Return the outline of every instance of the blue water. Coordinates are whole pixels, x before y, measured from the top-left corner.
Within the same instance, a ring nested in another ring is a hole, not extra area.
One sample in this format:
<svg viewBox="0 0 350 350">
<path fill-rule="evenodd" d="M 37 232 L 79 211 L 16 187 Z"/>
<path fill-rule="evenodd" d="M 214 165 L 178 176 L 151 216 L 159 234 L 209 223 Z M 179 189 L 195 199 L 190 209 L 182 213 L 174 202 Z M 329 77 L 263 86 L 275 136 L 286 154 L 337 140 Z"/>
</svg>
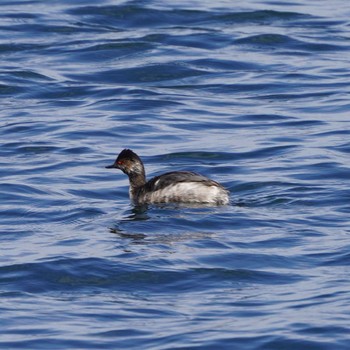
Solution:
<svg viewBox="0 0 350 350">
<path fill-rule="evenodd" d="M 350 4 L 349 0 L 319 1 L 196 1 L 73 1 L 1 0 L 0 25 L 0 138 L 1 144 L 0 219 L 0 349 L 237 349 L 241 350 L 350 349 L 350 101 Z M 124 147 L 133 148 L 143 159 L 149 176 L 179 169 L 197 171 L 222 183 L 231 191 L 231 205 L 222 207 L 151 206 L 145 211 L 130 205 L 127 177 L 119 171 L 104 169 Z"/>
</svg>

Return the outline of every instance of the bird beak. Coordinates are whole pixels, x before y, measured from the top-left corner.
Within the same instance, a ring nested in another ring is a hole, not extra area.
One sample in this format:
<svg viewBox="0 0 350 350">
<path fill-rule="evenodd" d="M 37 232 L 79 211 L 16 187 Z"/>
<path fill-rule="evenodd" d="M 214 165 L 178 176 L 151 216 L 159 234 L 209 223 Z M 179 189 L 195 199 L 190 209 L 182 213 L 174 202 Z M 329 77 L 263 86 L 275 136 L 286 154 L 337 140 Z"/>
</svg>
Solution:
<svg viewBox="0 0 350 350">
<path fill-rule="evenodd" d="M 115 168 L 119 168 L 116 164 L 115 162 L 114 164 L 107 166 L 104 168 L 110 169 Z"/>
</svg>

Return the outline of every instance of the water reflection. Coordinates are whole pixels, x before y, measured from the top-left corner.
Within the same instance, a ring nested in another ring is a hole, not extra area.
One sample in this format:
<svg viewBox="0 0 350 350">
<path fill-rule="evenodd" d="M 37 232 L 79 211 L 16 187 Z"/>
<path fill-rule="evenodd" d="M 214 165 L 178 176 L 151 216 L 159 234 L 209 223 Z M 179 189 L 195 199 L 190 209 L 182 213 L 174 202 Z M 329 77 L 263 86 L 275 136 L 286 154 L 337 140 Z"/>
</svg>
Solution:
<svg viewBox="0 0 350 350">
<path fill-rule="evenodd" d="M 134 206 L 127 210 L 121 219 L 117 220 L 113 226 L 109 228 L 110 232 L 123 239 L 130 239 L 132 244 L 148 244 L 152 243 L 171 244 L 175 242 L 191 240 L 197 240 L 214 235 L 216 231 L 210 228 L 215 225 L 217 218 L 215 214 L 219 214 L 221 210 L 213 207 L 193 206 L 190 207 L 176 204 L 165 204 L 163 205 L 150 205 Z"/>
<path fill-rule="evenodd" d="M 140 221 L 147 220 L 151 217 L 147 214 L 148 209 L 148 205 L 139 205 L 137 206 L 133 206 L 125 218 L 122 219 L 122 221 Z"/>
<path fill-rule="evenodd" d="M 110 228 L 110 232 L 117 235 L 121 238 L 131 239 L 131 240 L 135 241 L 135 243 L 141 240 L 144 240 L 147 236 L 146 234 L 138 233 L 128 233 L 116 227 L 112 228 Z"/>
</svg>

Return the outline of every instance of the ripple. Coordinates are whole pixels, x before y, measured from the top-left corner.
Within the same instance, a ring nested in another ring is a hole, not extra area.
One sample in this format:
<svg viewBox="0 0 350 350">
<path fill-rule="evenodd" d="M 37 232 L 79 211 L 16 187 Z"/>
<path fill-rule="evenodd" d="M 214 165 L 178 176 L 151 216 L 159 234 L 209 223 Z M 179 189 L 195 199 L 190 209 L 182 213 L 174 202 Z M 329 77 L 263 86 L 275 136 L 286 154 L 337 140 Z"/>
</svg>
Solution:
<svg viewBox="0 0 350 350">
<path fill-rule="evenodd" d="M 188 62 L 194 65 L 200 69 L 206 69 L 212 71 L 222 71 L 226 72 L 235 71 L 256 71 L 264 67 L 248 62 L 233 60 L 226 60 L 211 58 L 207 59 L 199 59 Z"/>
<path fill-rule="evenodd" d="M 204 34 L 200 33 L 190 35 L 172 36 L 167 36 L 163 42 L 168 45 L 173 46 L 187 47 L 204 49 L 208 50 L 212 50 L 222 48 L 232 43 L 232 38 L 226 35 L 221 35 L 217 34 L 215 41 L 210 40 L 211 36 L 205 33 Z"/>
<path fill-rule="evenodd" d="M 153 82 L 158 82 L 182 79 L 188 77 L 203 75 L 204 73 L 198 70 L 187 68 L 181 65 L 171 64 L 158 64 L 160 65 L 155 65 L 124 69 L 110 70 L 98 73 L 91 77 L 90 75 L 85 78 L 91 80 L 101 83 L 116 83 L 128 80 L 130 83 L 143 84 Z M 78 79 L 84 78 L 84 76 L 78 75 L 70 75 L 71 78 Z"/>
<path fill-rule="evenodd" d="M 40 81 L 49 81 L 53 79 L 43 74 L 30 70 L 15 70 L 17 71 L 8 72 L 2 71 L 4 72 L 0 72 L 1 75 L 5 75 L 9 77 L 12 82 L 15 78 L 18 81 L 23 82 L 27 82 L 28 84 L 28 80 L 33 81 L 39 80 Z"/>
<path fill-rule="evenodd" d="M 308 42 L 300 40 L 295 39 L 289 36 L 277 34 L 261 34 L 255 35 L 238 39 L 234 42 L 237 44 L 245 44 L 255 46 L 261 46 L 278 48 L 285 47 L 289 49 L 287 50 L 294 49 L 301 50 L 309 52 L 330 51 L 338 51 L 347 50 L 347 48 L 343 46 L 329 44 L 323 43 L 318 43 Z"/>
<path fill-rule="evenodd" d="M 277 21 L 285 21 L 290 22 L 288 21 L 294 20 L 307 19 L 311 17 L 310 15 L 294 12 L 282 11 L 264 10 L 259 11 L 239 12 L 223 14 L 218 15 L 215 19 L 221 21 L 236 22 L 240 23 L 241 22 L 264 22 L 262 23 Z"/>
<path fill-rule="evenodd" d="M 52 1 L 48 7 L 44 2 L 20 0 L 2 2 L 0 55 L 1 134 L 0 237 L 2 252 L 0 257 L 1 317 L 1 348 L 155 348 L 248 349 L 314 348 L 328 350 L 348 348 L 348 313 L 349 217 L 348 155 L 349 151 L 348 110 L 348 24 L 345 1 L 308 3 L 254 2 L 235 4 L 225 1 L 173 1 L 170 6 L 161 1 L 137 2 Z M 103 168 L 118 151 L 127 147 L 137 150 L 143 158 L 149 175 L 183 169 L 197 171 L 223 183 L 231 191 L 231 205 L 216 208 L 176 205 L 134 207 L 129 201 L 127 176 L 119 172 L 109 173 Z"/>
<path fill-rule="evenodd" d="M 24 90 L 17 86 L 6 85 L 4 84 L 0 84 L 0 95 L 6 96 L 7 95 L 11 95 L 22 92 Z"/>
<path fill-rule="evenodd" d="M 350 153 L 350 143 L 346 142 L 347 143 L 342 144 L 332 147 L 328 147 L 328 149 L 336 150 L 336 151 L 344 153 Z M 331 133 L 332 134 L 339 134 L 339 133 L 343 134 L 344 132 L 345 131 L 341 130 Z M 346 131 L 345 132 L 346 134 Z"/>
<path fill-rule="evenodd" d="M 46 48 L 47 47 L 46 45 L 32 44 L 17 43 L 14 43 L 10 44 L 0 44 L 0 53 L 2 54 L 6 54 L 14 52 L 25 52 L 33 50 L 41 50 Z"/>
<path fill-rule="evenodd" d="M 292 283 L 297 279 L 290 274 L 286 275 L 260 271 L 237 269 L 233 270 L 216 268 L 200 268 L 187 271 L 154 270 L 141 269 L 126 265 L 122 267 L 119 263 L 117 269 L 109 262 L 94 258 L 87 259 L 71 260 L 67 259 L 41 263 L 4 266 L 0 268 L 2 276 L 0 282 L 8 284 L 8 290 L 16 290 L 19 280 L 21 280 L 21 292 L 30 293 L 47 293 L 65 291 L 68 287 L 81 291 L 95 289 L 110 289 L 124 291 L 140 290 L 157 293 L 157 291 L 164 293 L 165 289 L 168 293 L 187 293 L 190 286 L 193 291 L 199 291 L 210 281 L 220 280 L 235 285 L 243 283 L 281 284 Z"/>
<path fill-rule="evenodd" d="M 77 49 L 73 50 L 67 50 L 66 52 L 74 55 L 75 59 L 78 61 L 85 61 L 89 62 L 93 61 L 100 62 L 98 61 L 104 62 L 107 60 L 112 60 L 114 61 L 118 58 L 124 58 L 137 53 L 135 52 L 144 53 L 154 48 L 153 45 L 144 41 L 135 41 L 131 42 L 123 40 L 124 41 L 111 41 L 87 47 L 80 47 L 83 45 L 79 45 Z M 68 60 L 72 59 L 70 56 Z"/>
<path fill-rule="evenodd" d="M 195 21 L 200 21 L 207 17 L 206 11 L 178 10 L 160 10 L 153 8 L 147 8 L 135 5 L 121 5 L 119 6 L 102 6 L 98 7 L 94 6 L 87 6 L 76 8 L 70 11 L 73 15 L 88 17 L 90 21 L 94 21 L 94 23 L 101 23 L 123 27 L 153 27 L 165 25 L 170 25 L 174 23 L 183 25 L 192 23 Z"/>
</svg>

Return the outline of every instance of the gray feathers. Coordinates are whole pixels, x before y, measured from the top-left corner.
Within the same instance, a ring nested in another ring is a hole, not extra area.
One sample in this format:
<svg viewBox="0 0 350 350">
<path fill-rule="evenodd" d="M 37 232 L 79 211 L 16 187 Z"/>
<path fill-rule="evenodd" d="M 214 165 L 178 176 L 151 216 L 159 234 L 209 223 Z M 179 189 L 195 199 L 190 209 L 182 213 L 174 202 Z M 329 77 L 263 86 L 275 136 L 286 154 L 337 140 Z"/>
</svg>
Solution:
<svg viewBox="0 0 350 350">
<path fill-rule="evenodd" d="M 113 166 L 107 168 L 113 167 L 121 170 L 129 176 L 130 187 L 129 191 L 131 199 L 137 204 L 156 203 L 168 203 L 172 202 L 183 203 L 204 203 L 214 205 L 223 205 L 229 203 L 229 192 L 222 186 L 218 183 L 202 175 L 193 172 L 185 171 L 179 171 L 169 172 L 159 176 L 154 177 L 150 181 L 146 182 L 145 172 L 143 164 L 138 155 L 129 149 L 124 149 L 117 158 Z"/>
</svg>

